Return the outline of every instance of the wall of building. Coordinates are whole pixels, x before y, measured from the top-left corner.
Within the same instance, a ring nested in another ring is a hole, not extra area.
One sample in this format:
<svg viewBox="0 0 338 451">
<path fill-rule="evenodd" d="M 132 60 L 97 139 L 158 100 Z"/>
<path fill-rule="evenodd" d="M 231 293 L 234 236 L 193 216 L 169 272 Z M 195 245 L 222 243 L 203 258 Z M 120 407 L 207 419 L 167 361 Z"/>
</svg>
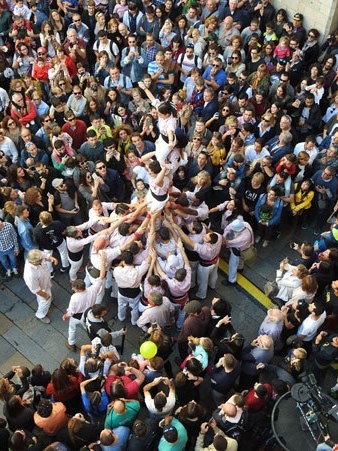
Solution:
<svg viewBox="0 0 338 451">
<path fill-rule="evenodd" d="M 338 28 L 338 0 L 272 0 L 271 2 L 277 10 L 280 8 L 286 9 L 289 13 L 290 20 L 292 18 L 293 14 L 297 12 L 304 15 L 304 25 L 307 30 L 312 27 L 318 29 L 321 34 L 321 40 L 325 39 L 331 32 Z"/>
</svg>

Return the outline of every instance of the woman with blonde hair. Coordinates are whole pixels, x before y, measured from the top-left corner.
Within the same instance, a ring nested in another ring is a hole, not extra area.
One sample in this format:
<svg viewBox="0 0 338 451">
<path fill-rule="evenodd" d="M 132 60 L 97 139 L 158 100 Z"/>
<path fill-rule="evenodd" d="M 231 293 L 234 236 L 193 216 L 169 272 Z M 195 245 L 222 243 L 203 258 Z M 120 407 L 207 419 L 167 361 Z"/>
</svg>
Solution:
<svg viewBox="0 0 338 451">
<path fill-rule="evenodd" d="M 203 24 L 200 28 L 200 33 L 204 40 L 205 42 L 210 34 L 215 33 L 213 34 L 218 34 L 218 18 L 215 16 L 211 15 L 205 19 L 204 26 Z"/>
<path fill-rule="evenodd" d="M 160 31 L 159 36 L 160 42 L 162 47 L 165 48 L 170 46 L 171 42 L 171 41 L 176 35 L 177 34 L 173 32 L 173 25 L 170 19 L 166 19 L 163 26 Z"/>
<path fill-rule="evenodd" d="M 200 34 L 199 30 L 197 29 L 193 29 L 190 37 L 190 29 L 184 40 L 185 46 L 188 46 L 189 44 L 193 44 L 194 48 L 194 55 L 202 59 L 203 59 L 204 51 L 206 44 L 205 40 L 203 38 Z"/>
<path fill-rule="evenodd" d="M 3 208 L 3 221 L 11 223 L 14 227 L 15 223 L 15 219 L 17 207 L 15 203 L 12 201 L 6 201 Z"/>
<path fill-rule="evenodd" d="M 232 115 L 226 117 L 224 125 L 220 127 L 219 131 L 222 135 L 222 140 L 224 144 L 226 150 L 230 150 L 231 144 L 234 138 L 238 136 L 240 130 L 238 126 L 238 120 L 236 116 Z"/>
<path fill-rule="evenodd" d="M 188 186 L 190 190 L 186 192 L 187 197 L 191 200 L 195 197 L 202 201 L 205 201 L 208 194 L 211 190 L 211 179 L 210 175 L 206 170 L 202 170 L 194 177 L 192 179 Z"/>
<path fill-rule="evenodd" d="M 276 273 L 276 288 L 277 292 L 275 296 L 284 303 L 288 302 L 289 300 L 293 298 L 295 290 L 301 286 L 303 278 L 309 275 L 309 272 L 305 266 L 301 264 L 296 266 L 290 265 L 287 259 L 285 259 L 280 262 L 279 268 Z"/>
<path fill-rule="evenodd" d="M 159 326 L 155 327 L 151 326 L 144 338 L 145 341 L 151 341 L 156 344 L 157 348 L 157 352 L 156 356 L 161 357 L 164 362 L 164 367 L 168 377 L 172 377 L 173 375 L 172 371 L 171 362 L 169 361 L 169 357 L 173 351 L 173 340 L 170 336 L 166 335 L 163 331 Z"/>
<path fill-rule="evenodd" d="M 315 296 L 318 289 L 318 283 L 316 277 L 313 275 L 305 275 L 301 280 L 300 286 L 295 289 L 292 294 L 292 298 L 290 300 L 286 305 L 300 300 L 304 300 L 308 305 L 312 302 Z"/>
<path fill-rule="evenodd" d="M 255 90 L 258 89 L 267 94 L 269 92 L 270 84 L 270 78 L 268 70 L 266 64 L 260 64 L 257 69 L 257 71 L 250 74 L 247 80 L 247 81 L 251 88 Z"/>
<path fill-rule="evenodd" d="M 106 24 L 106 20 L 105 15 L 102 11 L 100 11 L 95 14 L 95 18 L 96 22 L 94 31 L 95 39 L 98 39 L 98 32 L 102 30 L 107 30 Z"/>
<path fill-rule="evenodd" d="M 258 138 L 262 138 L 266 142 L 270 139 L 275 136 L 275 130 L 276 120 L 274 116 L 271 112 L 266 111 L 263 115 L 262 114 L 261 120 L 257 126 L 255 132 L 255 137 Z"/>
</svg>

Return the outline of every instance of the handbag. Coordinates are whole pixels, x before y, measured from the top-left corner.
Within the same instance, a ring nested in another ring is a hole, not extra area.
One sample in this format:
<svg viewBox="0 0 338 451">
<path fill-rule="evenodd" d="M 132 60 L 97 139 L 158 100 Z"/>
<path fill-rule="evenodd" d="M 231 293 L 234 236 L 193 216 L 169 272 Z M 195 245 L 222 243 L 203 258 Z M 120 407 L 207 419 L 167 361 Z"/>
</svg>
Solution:
<svg viewBox="0 0 338 451">
<path fill-rule="evenodd" d="M 254 261 L 257 257 L 257 251 L 256 247 L 252 245 L 248 248 L 244 250 L 241 251 L 241 253 L 246 263 L 250 263 Z"/>
<path fill-rule="evenodd" d="M 245 263 L 252 263 L 257 257 L 257 248 L 253 245 L 250 246 L 250 247 L 246 249 L 241 251 L 241 255 L 243 258 Z M 254 242 L 254 239 L 252 231 L 247 226 L 246 229 L 250 231 L 252 242 Z"/>
<path fill-rule="evenodd" d="M 272 281 L 267 281 L 264 285 L 264 291 L 265 295 L 269 297 L 273 297 L 278 291 L 278 287 L 276 282 L 275 281 L 271 282 Z"/>
</svg>

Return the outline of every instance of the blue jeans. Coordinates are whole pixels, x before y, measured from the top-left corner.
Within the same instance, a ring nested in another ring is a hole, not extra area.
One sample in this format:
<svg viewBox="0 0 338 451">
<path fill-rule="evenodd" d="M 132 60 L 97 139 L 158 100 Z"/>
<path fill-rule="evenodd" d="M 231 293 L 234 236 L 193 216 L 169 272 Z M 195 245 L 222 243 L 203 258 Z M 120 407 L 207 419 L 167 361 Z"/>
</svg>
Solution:
<svg viewBox="0 0 338 451">
<path fill-rule="evenodd" d="M 16 256 L 15 253 L 15 249 L 14 247 L 4 252 L 0 252 L 0 262 L 3 267 L 4 267 L 5 271 L 7 271 L 14 268 L 17 268 Z"/>
</svg>

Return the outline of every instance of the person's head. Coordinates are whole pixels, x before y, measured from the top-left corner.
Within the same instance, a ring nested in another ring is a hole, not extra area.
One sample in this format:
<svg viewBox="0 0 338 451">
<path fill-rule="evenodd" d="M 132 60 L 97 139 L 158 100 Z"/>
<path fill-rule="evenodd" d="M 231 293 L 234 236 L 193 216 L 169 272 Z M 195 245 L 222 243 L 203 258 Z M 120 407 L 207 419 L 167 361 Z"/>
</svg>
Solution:
<svg viewBox="0 0 338 451">
<path fill-rule="evenodd" d="M 111 384 L 110 391 L 110 395 L 111 399 L 115 400 L 120 398 L 124 398 L 125 396 L 125 391 L 124 386 L 122 380 L 118 379 Z"/>
<path fill-rule="evenodd" d="M 72 288 L 74 292 L 84 292 L 86 288 L 86 286 L 83 280 L 81 279 L 77 279 L 71 282 Z"/>
<path fill-rule="evenodd" d="M 178 438 L 178 433 L 177 429 L 173 426 L 171 425 L 167 425 L 163 430 L 163 438 L 169 443 L 173 444 L 177 442 Z"/>
<path fill-rule="evenodd" d="M 161 391 L 156 394 L 153 399 L 155 408 L 160 412 L 164 411 L 163 410 L 163 409 L 167 403 L 167 398 L 165 394 Z"/>
<path fill-rule="evenodd" d="M 254 391 L 256 395 L 259 399 L 265 399 L 268 397 L 268 393 L 267 389 L 264 385 L 260 383 L 256 383 L 254 386 Z"/>
<path fill-rule="evenodd" d="M 322 178 L 324 181 L 328 181 L 332 179 L 331 178 L 335 176 L 336 172 L 335 168 L 331 166 L 327 166 L 322 172 Z"/>
<path fill-rule="evenodd" d="M 319 316 L 323 314 L 325 310 L 324 304 L 318 301 L 313 301 L 315 302 L 310 303 L 308 308 L 309 312 L 314 314 L 315 316 Z"/>
<path fill-rule="evenodd" d="M 112 445 L 116 442 L 116 438 L 112 430 L 110 429 L 103 429 L 100 434 L 100 442 L 102 446 L 108 447 Z"/>
<path fill-rule="evenodd" d="M 318 283 L 316 277 L 312 275 L 306 275 L 302 278 L 301 282 L 301 286 L 302 290 L 309 294 L 315 294 L 318 288 Z"/>
<path fill-rule="evenodd" d="M 213 440 L 212 444 L 215 450 L 216 451 L 225 451 L 227 448 L 228 450 L 228 441 L 226 437 L 222 434 L 220 433 L 216 433 Z"/>
<path fill-rule="evenodd" d="M 155 306 L 159 306 L 163 304 L 163 296 L 159 291 L 153 290 L 155 291 L 151 291 L 148 296 L 148 301 L 150 305 Z"/>
<path fill-rule="evenodd" d="M 40 417 L 45 418 L 51 417 L 50 416 L 53 410 L 53 405 L 51 401 L 47 399 L 44 399 L 40 401 L 37 407 L 37 413 Z"/>
<path fill-rule="evenodd" d="M 12 417 L 15 417 L 19 415 L 25 407 L 23 403 L 23 401 L 20 396 L 16 395 L 14 395 L 7 401 L 6 406 L 8 415 Z"/>
<path fill-rule="evenodd" d="M 109 309 L 107 306 L 99 304 L 95 304 L 94 306 L 93 304 L 91 311 L 94 317 L 97 318 L 101 318 L 105 316 L 109 311 Z"/>
<path fill-rule="evenodd" d="M 320 34 L 318 30 L 314 28 L 311 28 L 308 32 L 308 40 L 311 44 L 319 38 Z"/>
</svg>

